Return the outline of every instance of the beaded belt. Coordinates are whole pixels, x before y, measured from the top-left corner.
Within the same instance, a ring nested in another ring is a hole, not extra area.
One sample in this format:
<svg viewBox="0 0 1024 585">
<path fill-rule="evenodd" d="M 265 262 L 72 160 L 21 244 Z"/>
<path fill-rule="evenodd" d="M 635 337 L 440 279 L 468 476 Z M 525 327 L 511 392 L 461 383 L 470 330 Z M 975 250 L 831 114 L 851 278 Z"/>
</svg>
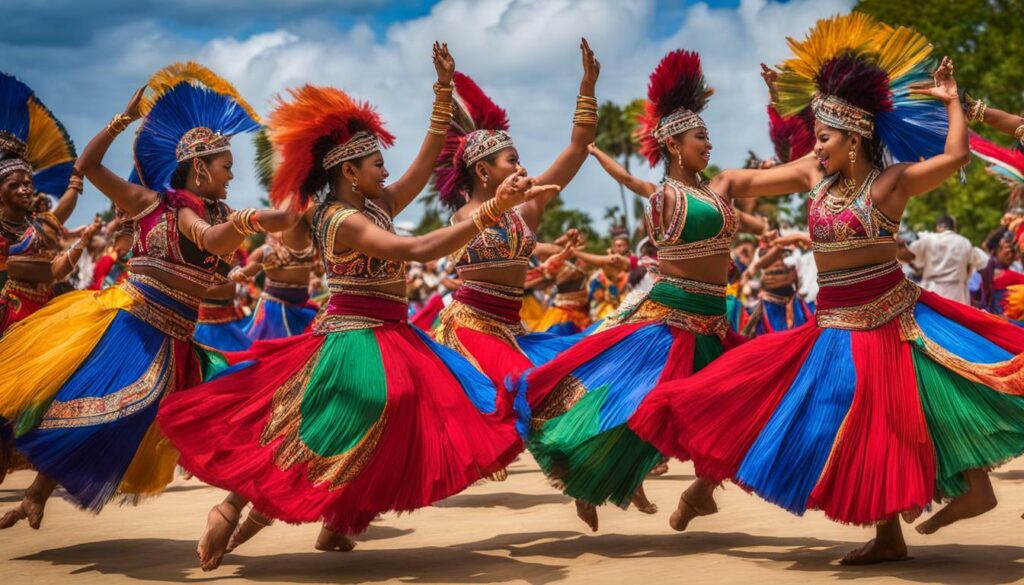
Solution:
<svg viewBox="0 0 1024 585">
<path fill-rule="evenodd" d="M 46 283 L 36 283 L 21 281 L 13 279 L 8 279 L 0 292 L 0 297 L 16 297 L 23 298 L 39 305 L 43 305 L 53 298 L 52 284 Z"/>
<path fill-rule="evenodd" d="M 663 282 L 691 293 L 710 296 L 721 297 L 725 298 L 727 285 L 702 282 L 686 278 L 665 275 L 661 275 L 659 282 Z"/>
<path fill-rule="evenodd" d="M 896 271 L 903 272 L 899 261 L 893 260 L 885 263 L 856 268 L 819 272 L 817 279 L 819 286 L 844 286 L 863 282 L 888 275 Z"/>
<path fill-rule="evenodd" d="M 838 282 L 820 287 L 818 298 L 818 307 L 815 318 L 818 326 L 846 330 L 869 330 L 881 326 L 902 314 L 912 310 L 921 293 L 921 289 L 903 276 L 901 267 L 895 262 L 852 270 L 832 271 L 822 274 L 828 282 Z"/>
<path fill-rule="evenodd" d="M 180 340 L 189 340 L 193 333 L 198 316 L 200 299 L 173 288 L 151 277 L 136 273 L 130 275 L 128 279 L 117 286 L 134 301 L 123 309 L 134 315 L 167 335 Z"/>
<path fill-rule="evenodd" d="M 219 301 L 205 300 L 199 305 L 198 323 L 207 324 L 215 324 L 230 323 L 238 320 L 244 318 L 244 314 L 236 305 L 233 300 Z"/>
</svg>

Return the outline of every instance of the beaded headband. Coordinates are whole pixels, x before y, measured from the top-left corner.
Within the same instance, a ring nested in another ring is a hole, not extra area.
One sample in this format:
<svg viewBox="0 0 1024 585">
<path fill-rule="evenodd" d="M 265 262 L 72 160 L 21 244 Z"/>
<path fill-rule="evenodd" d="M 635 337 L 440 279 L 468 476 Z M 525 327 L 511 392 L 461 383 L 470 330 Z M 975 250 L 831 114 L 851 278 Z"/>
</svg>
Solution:
<svg viewBox="0 0 1024 585">
<path fill-rule="evenodd" d="M 8 131 L 0 131 L 0 152 L 4 152 L 11 153 L 19 157 L 24 157 L 27 150 L 27 143 Z"/>
<path fill-rule="evenodd" d="M 180 163 L 194 158 L 230 150 L 230 136 L 226 136 L 216 132 L 207 127 L 200 126 L 193 128 L 184 134 L 178 142 L 176 149 L 176 160 Z"/>
<path fill-rule="evenodd" d="M 512 139 L 508 133 L 502 130 L 475 130 L 466 137 L 462 158 L 467 167 L 495 152 L 514 146 Z"/>
<path fill-rule="evenodd" d="M 32 175 L 34 171 L 31 165 L 23 159 L 19 158 L 12 158 L 0 161 L 0 177 L 3 177 L 15 171 L 23 171 L 31 175 Z"/>
<path fill-rule="evenodd" d="M 814 113 L 818 120 L 829 126 L 858 133 L 868 139 L 872 139 L 874 132 L 874 116 L 869 112 L 835 96 L 818 94 L 813 98 L 811 106 Z"/>
<path fill-rule="evenodd" d="M 664 145 L 669 137 L 673 136 L 686 131 L 697 128 L 706 128 L 706 124 L 699 115 L 685 108 L 681 107 L 661 119 L 657 127 L 652 134 L 657 141 L 659 145 Z"/>
<path fill-rule="evenodd" d="M 381 150 L 381 145 L 379 140 L 374 134 L 364 131 L 355 133 L 348 141 L 333 148 L 325 155 L 323 163 L 323 168 L 327 170 L 342 162 L 362 157 Z"/>
</svg>

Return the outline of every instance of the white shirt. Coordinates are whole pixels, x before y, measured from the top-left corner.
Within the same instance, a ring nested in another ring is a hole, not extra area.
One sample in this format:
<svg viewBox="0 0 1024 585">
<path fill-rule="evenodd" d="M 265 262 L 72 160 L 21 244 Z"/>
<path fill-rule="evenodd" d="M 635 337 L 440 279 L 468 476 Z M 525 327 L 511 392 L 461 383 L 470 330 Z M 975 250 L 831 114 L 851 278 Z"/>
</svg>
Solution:
<svg viewBox="0 0 1024 585">
<path fill-rule="evenodd" d="M 918 239 L 909 245 L 909 249 L 915 256 L 913 264 L 923 271 L 921 285 L 925 289 L 960 303 L 969 304 L 968 279 L 973 272 L 984 267 L 988 261 L 988 255 L 980 249 L 973 246 L 967 238 L 953 231 L 945 231 L 936 233 L 925 232 L 920 234 Z"/>
</svg>

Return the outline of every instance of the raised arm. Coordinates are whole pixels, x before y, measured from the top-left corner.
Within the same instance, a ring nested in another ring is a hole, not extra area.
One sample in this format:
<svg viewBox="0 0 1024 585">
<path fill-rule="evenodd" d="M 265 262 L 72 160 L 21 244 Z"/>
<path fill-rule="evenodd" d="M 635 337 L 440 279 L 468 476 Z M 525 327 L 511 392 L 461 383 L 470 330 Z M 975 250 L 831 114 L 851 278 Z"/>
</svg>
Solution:
<svg viewBox="0 0 1024 585">
<path fill-rule="evenodd" d="M 612 178 L 637 195 L 641 197 L 647 198 L 657 191 L 658 185 L 638 178 L 629 173 L 626 169 L 613 158 L 593 144 L 588 145 L 588 151 L 599 163 L 602 167 Z"/>
<path fill-rule="evenodd" d="M 435 97 L 430 126 L 414 161 L 400 178 L 385 188 L 385 196 L 392 214 L 396 215 L 413 201 L 424 188 L 432 175 L 435 162 L 445 142 L 446 131 L 452 110 L 452 81 L 456 65 L 450 54 L 446 43 L 442 44 L 435 41 L 433 48 L 433 61 L 437 76 L 437 82 L 434 86 Z"/>
<path fill-rule="evenodd" d="M 623 257 L 617 254 L 609 254 L 603 255 L 590 253 L 580 250 L 575 250 L 574 255 L 577 259 L 591 266 L 598 268 L 604 268 L 610 266 L 614 266 L 624 270 L 629 270 L 629 261 Z"/>
<path fill-rule="evenodd" d="M 229 221 L 215 225 L 211 225 L 199 217 L 195 212 L 188 208 L 178 209 L 178 218 L 180 229 L 180 233 L 193 242 L 202 250 L 221 256 L 234 252 L 246 237 L 241 230 L 236 227 L 234 221 Z M 296 223 L 302 215 L 293 211 L 270 209 L 255 211 L 255 218 L 265 231 L 269 233 L 284 231 Z"/>
<path fill-rule="evenodd" d="M 732 169 L 721 172 L 712 179 L 710 187 L 724 197 L 743 198 L 766 196 L 781 196 L 810 190 L 819 176 L 818 163 L 812 153 L 795 161 L 767 169 Z"/>
<path fill-rule="evenodd" d="M 486 221 L 496 222 L 499 215 L 522 203 L 558 190 L 556 185 L 534 185 L 534 180 L 524 177 L 524 171 L 520 169 L 505 179 L 499 187 L 494 200 L 493 208 L 483 206 L 475 211 L 471 218 L 420 236 L 399 236 L 381 228 L 362 214 L 353 214 L 344 221 L 344 229 L 338 229 L 334 248 L 354 249 L 372 257 L 390 260 L 427 262 L 448 255 L 470 241 L 481 229 Z"/>
<path fill-rule="evenodd" d="M 948 120 L 948 129 L 944 152 L 920 162 L 903 165 L 896 165 L 886 170 L 898 173 L 895 179 L 894 195 L 905 200 L 931 191 L 939 186 L 951 175 L 969 162 L 970 154 L 966 121 L 958 99 L 957 86 L 953 74 L 953 63 L 948 57 L 944 57 L 941 64 L 934 74 L 935 85 L 927 88 L 910 88 L 911 93 L 933 96 L 945 103 Z"/>
<path fill-rule="evenodd" d="M 53 213 L 62 224 L 67 222 L 70 216 L 73 212 L 77 204 L 79 196 L 83 190 L 83 182 L 81 174 L 75 170 L 72 175 L 65 191 L 53 209 Z"/>
<path fill-rule="evenodd" d="M 561 152 L 549 168 L 536 177 L 538 183 L 556 185 L 562 188 L 571 181 L 587 158 L 588 153 L 587 146 L 596 139 L 596 118 L 596 107 L 595 90 L 600 71 L 600 65 L 586 39 L 583 38 L 580 45 L 583 68 L 583 74 L 577 100 L 577 113 L 574 120 L 569 147 Z M 538 218 L 545 207 L 556 194 L 550 193 L 533 201 L 530 206 Z M 592 109 L 593 113 L 589 115 L 584 111 L 582 116 L 580 111 Z"/>
<path fill-rule="evenodd" d="M 129 182 L 102 165 L 102 161 L 107 151 L 117 135 L 131 123 L 140 117 L 139 106 L 146 86 L 136 91 L 122 114 L 117 116 L 89 142 L 75 163 L 75 170 L 85 177 L 116 205 L 126 211 L 129 216 L 135 216 L 157 200 L 158 194 L 150 189 Z"/>
<path fill-rule="evenodd" d="M 1024 116 L 1014 114 L 995 108 L 987 106 L 982 100 L 969 101 L 970 111 L 972 115 L 972 121 L 977 119 L 976 115 L 980 111 L 980 116 L 982 121 L 1001 133 L 1013 136 L 1020 142 L 1024 144 Z"/>
</svg>

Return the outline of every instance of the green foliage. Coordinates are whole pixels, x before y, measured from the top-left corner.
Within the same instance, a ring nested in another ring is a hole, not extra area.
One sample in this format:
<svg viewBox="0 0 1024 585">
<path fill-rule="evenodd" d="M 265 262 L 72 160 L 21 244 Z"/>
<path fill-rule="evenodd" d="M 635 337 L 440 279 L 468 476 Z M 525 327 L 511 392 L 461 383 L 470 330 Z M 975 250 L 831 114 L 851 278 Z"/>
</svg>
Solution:
<svg viewBox="0 0 1024 585">
<path fill-rule="evenodd" d="M 960 94 L 984 99 L 992 106 L 1011 112 L 1021 111 L 1024 106 L 1024 45 L 1019 39 L 1020 26 L 1024 19 L 1024 0 L 959 0 L 955 2 L 924 2 L 908 0 L 861 0 L 855 9 L 875 16 L 888 24 L 909 26 L 926 35 L 935 47 L 935 57 L 949 55 L 953 59 Z M 948 212 L 957 218 L 959 231 L 976 243 L 997 226 L 1007 201 L 1007 188 L 987 174 L 979 161 L 975 160 L 967 168 L 968 182 L 962 186 L 955 176 L 934 192 L 911 200 L 905 216 L 908 226 L 917 229 L 933 229 L 935 217 Z M 976 124 L 974 129 L 994 142 L 1008 147 L 1012 139 Z"/>
<path fill-rule="evenodd" d="M 613 158 L 617 158 L 626 170 L 630 171 L 632 159 L 639 156 L 635 134 L 637 126 L 637 117 L 643 110 L 645 102 L 641 99 L 635 99 L 623 107 L 608 100 L 599 106 L 599 119 L 595 141 L 596 146 Z M 642 215 L 642 204 L 638 215 L 636 205 L 631 206 L 627 200 L 633 196 L 626 193 L 625 188 L 619 183 L 619 191 L 623 210 L 633 209 L 633 220 L 632 225 L 638 225 L 638 220 Z M 627 228 L 632 224 L 627 219 L 626 224 Z"/>
<path fill-rule="evenodd" d="M 563 201 L 560 197 L 556 197 L 547 206 L 537 232 L 538 240 L 546 242 L 552 242 L 570 228 L 577 228 L 588 236 L 588 241 L 596 238 L 593 233 L 592 218 L 586 213 L 580 210 L 565 207 Z"/>
</svg>

